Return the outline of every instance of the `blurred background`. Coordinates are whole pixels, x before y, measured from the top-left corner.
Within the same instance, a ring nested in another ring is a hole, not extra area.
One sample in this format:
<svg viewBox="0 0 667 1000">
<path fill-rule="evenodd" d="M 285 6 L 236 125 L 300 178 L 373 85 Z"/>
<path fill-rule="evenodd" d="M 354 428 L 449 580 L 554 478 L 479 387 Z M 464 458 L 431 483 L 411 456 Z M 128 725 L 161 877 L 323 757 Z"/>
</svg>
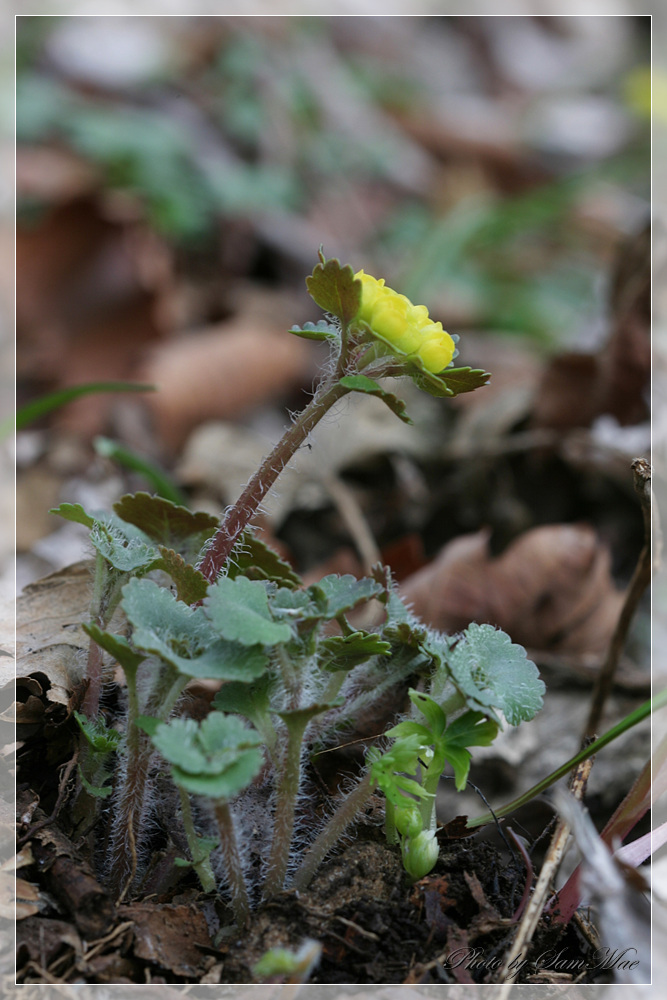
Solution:
<svg viewBox="0 0 667 1000">
<path fill-rule="evenodd" d="M 407 428 L 371 397 L 354 399 L 314 436 L 263 511 L 260 530 L 309 580 L 330 571 L 362 574 L 379 557 L 389 564 L 417 613 L 444 630 L 490 619 L 528 647 L 550 683 L 549 740 L 534 736 L 495 761 L 497 794 L 510 787 L 516 759 L 530 755 L 539 774 L 561 757 L 559 720 L 587 709 L 585 697 L 613 630 L 645 534 L 629 464 L 649 447 L 651 19 L 647 16 L 534 16 L 19 16 L 17 23 L 17 405 L 23 407 L 67 387 L 118 379 L 154 386 L 154 392 L 90 394 L 26 423 L 16 438 L 18 587 L 87 556 L 85 532 L 46 513 L 63 499 L 104 510 L 128 490 L 148 489 L 215 513 L 229 503 L 287 424 L 287 412 L 302 409 L 324 360 L 321 346 L 288 335 L 290 325 L 321 318 L 304 287 L 319 250 L 379 277 L 427 307 L 450 332 L 460 335 L 460 362 L 492 371 L 491 386 L 449 403 L 400 386 L 415 424 Z M 622 668 L 618 713 L 648 691 L 649 606 L 638 617 Z M 646 758 L 641 739 L 608 774 L 600 764 L 595 781 L 602 810 L 611 807 Z M 576 721 L 562 736 L 567 756 L 581 726 Z"/>
</svg>

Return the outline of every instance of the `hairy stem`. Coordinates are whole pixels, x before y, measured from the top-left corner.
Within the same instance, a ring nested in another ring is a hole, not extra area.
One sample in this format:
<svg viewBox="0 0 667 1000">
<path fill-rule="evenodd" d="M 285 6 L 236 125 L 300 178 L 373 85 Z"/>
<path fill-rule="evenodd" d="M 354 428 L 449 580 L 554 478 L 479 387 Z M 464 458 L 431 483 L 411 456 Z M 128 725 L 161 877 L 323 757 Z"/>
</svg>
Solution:
<svg viewBox="0 0 667 1000">
<path fill-rule="evenodd" d="M 336 811 L 309 849 L 293 880 L 292 888 L 302 891 L 307 887 L 325 857 L 334 846 L 350 824 L 352 823 L 370 795 L 371 791 L 371 776 L 369 770 L 340 804 Z"/>
<path fill-rule="evenodd" d="M 277 799 L 272 843 L 268 866 L 268 873 L 263 892 L 263 898 L 267 899 L 282 890 L 288 863 L 294 825 L 296 803 L 300 784 L 301 772 L 300 766 L 303 735 L 308 723 L 306 718 L 301 724 L 291 721 L 279 779 L 277 783 Z"/>
<path fill-rule="evenodd" d="M 279 475 L 319 421 L 337 401 L 350 391 L 337 381 L 332 384 L 328 382 L 322 384 L 312 400 L 286 432 L 250 480 L 236 502 L 224 517 L 205 554 L 199 567 L 204 576 L 211 582 L 216 580 L 240 535 L 257 511 L 266 494 L 273 486 Z"/>
<path fill-rule="evenodd" d="M 247 888 L 244 877 L 234 826 L 233 816 L 227 802 L 223 800 L 218 800 L 215 805 L 215 813 L 219 830 L 223 860 L 231 895 L 231 905 L 236 923 L 241 928 L 248 925 L 250 916 L 250 903 Z"/>
</svg>

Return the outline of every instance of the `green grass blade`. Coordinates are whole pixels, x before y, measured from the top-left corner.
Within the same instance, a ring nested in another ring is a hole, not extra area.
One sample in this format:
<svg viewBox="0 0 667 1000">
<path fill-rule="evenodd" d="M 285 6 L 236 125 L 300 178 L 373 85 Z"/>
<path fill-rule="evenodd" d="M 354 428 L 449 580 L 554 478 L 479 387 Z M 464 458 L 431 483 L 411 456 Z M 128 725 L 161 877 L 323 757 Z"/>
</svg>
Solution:
<svg viewBox="0 0 667 1000">
<path fill-rule="evenodd" d="M 27 403 L 17 411 L 15 418 L 8 418 L 0 423 L 0 437 L 4 437 L 11 432 L 14 426 L 19 430 L 24 428 L 52 411 L 61 407 L 82 396 L 99 393 L 120 392 L 147 392 L 156 390 L 156 386 L 147 384 L 119 381 L 87 383 L 69 387 L 54 392 Z"/>
<path fill-rule="evenodd" d="M 158 495 L 180 506 L 188 506 L 188 500 L 169 476 L 160 466 L 134 451 L 106 437 L 98 436 L 93 442 L 95 450 L 99 455 L 114 460 L 124 467 L 141 474 L 153 488 Z"/>
<path fill-rule="evenodd" d="M 595 754 L 605 746 L 650 715 L 654 711 L 667 705 L 667 688 L 652 699 L 642 704 L 604 734 L 530 789 L 504 806 L 467 821 L 466 828 L 471 829 L 488 824 L 511 813 L 544 791 L 561 778 L 565 776 L 577 765 Z"/>
</svg>

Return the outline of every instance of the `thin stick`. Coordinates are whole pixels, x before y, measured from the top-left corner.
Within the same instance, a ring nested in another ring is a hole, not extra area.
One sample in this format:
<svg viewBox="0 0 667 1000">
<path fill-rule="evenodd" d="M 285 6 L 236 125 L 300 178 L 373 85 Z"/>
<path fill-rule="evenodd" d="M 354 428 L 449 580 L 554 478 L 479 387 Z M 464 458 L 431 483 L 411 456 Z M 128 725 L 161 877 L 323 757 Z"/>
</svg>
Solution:
<svg viewBox="0 0 667 1000">
<path fill-rule="evenodd" d="M 570 827 L 561 820 L 555 831 L 533 893 L 524 912 L 517 934 L 499 977 L 499 983 L 506 983 L 517 974 L 517 960 L 522 961 L 521 957 L 532 939 L 544 907 L 545 900 L 552 880 L 563 857 L 570 835 Z M 589 759 L 579 765 L 572 778 L 571 791 L 575 798 L 582 800 L 593 761 Z"/>
<path fill-rule="evenodd" d="M 630 625 L 642 596 L 650 582 L 652 569 L 651 534 L 651 465 L 645 460 L 640 458 L 633 461 L 634 487 L 640 499 L 644 521 L 644 544 L 638 559 L 615 630 L 612 636 L 606 658 L 598 676 L 592 695 L 589 714 L 584 733 L 585 737 L 594 735 L 600 723 L 605 703 L 610 694 L 621 654 L 625 645 Z"/>
<path fill-rule="evenodd" d="M 78 759 L 79 754 L 79 750 L 77 747 L 71 759 L 66 766 L 60 781 L 57 800 L 52 813 L 32 826 L 17 842 L 17 847 L 20 848 L 38 832 L 55 821 L 64 802 L 67 785 L 73 769 Z"/>
</svg>

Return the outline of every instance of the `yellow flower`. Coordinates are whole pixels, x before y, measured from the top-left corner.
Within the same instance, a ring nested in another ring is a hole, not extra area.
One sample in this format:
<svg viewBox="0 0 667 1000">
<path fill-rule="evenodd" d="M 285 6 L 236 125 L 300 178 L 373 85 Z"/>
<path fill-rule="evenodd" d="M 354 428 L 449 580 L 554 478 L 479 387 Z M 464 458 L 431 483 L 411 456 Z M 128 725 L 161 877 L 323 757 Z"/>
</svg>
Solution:
<svg viewBox="0 0 667 1000">
<path fill-rule="evenodd" d="M 362 297 L 361 308 L 357 318 L 365 323 L 375 335 L 404 354 L 418 356 L 424 369 L 432 373 L 439 373 L 450 364 L 454 355 L 455 345 L 451 337 L 443 328 L 441 323 L 432 321 L 425 306 L 415 305 L 405 296 L 386 286 L 384 279 L 377 279 L 361 270 L 355 276 L 362 284 Z"/>
</svg>

